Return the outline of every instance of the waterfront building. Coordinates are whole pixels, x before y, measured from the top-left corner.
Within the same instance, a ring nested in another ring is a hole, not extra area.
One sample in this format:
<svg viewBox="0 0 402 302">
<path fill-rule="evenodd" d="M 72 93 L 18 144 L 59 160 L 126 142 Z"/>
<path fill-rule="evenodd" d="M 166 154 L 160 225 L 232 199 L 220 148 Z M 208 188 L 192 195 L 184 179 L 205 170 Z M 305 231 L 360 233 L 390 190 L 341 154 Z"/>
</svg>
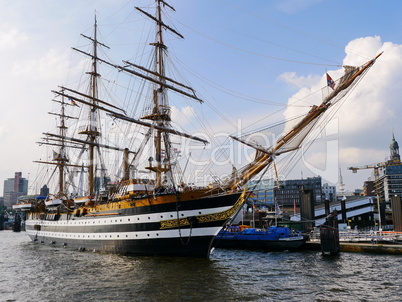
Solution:
<svg viewBox="0 0 402 302">
<path fill-rule="evenodd" d="M 4 205 L 7 207 L 12 207 L 12 205 L 16 204 L 19 196 L 27 195 L 28 187 L 28 180 L 22 177 L 22 172 L 15 172 L 15 174 L 14 178 L 8 178 L 8 179 L 4 181 L 4 190 L 3 194 L 4 198 Z"/>
<path fill-rule="evenodd" d="M 397 196 L 402 197 L 402 164 L 400 160 L 399 150 L 399 146 L 393 135 L 390 145 L 390 160 L 383 164 L 379 165 L 379 168 L 373 170 L 374 175 L 373 175 L 376 180 L 375 183 L 376 189 L 380 196 L 380 200 L 389 203 L 392 196 Z"/>
<path fill-rule="evenodd" d="M 303 179 L 281 180 L 278 187 L 277 181 L 273 179 L 265 179 L 258 181 L 252 181 L 248 183 L 249 189 L 253 191 L 253 198 L 256 202 L 265 203 L 268 205 L 274 205 L 275 201 L 282 207 L 294 207 L 295 203 L 299 208 L 301 199 L 301 189 L 308 190 L 312 193 L 312 199 L 314 204 L 319 204 L 323 202 L 321 181 L 322 181 L 320 176 Z M 332 196 L 336 197 L 335 189 L 331 187 Z"/>
<path fill-rule="evenodd" d="M 284 180 L 280 182 L 280 187 L 274 187 L 274 197 L 280 206 L 289 207 L 300 206 L 301 198 L 300 194 L 301 190 L 308 191 L 311 193 L 311 199 L 314 204 L 319 204 L 323 202 L 322 195 L 322 180 L 320 176 L 303 179 Z"/>
<path fill-rule="evenodd" d="M 252 181 L 248 183 L 248 185 L 249 189 L 253 191 L 253 199 L 258 202 L 261 203 L 265 203 L 268 205 L 274 205 L 274 193 L 273 189 L 276 185 L 276 181 L 273 179 L 262 179 L 258 181 Z"/>
<path fill-rule="evenodd" d="M 376 196 L 375 190 L 374 181 L 369 180 L 364 182 L 362 191 L 361 195 L 364 196 Z"/>
<path fill-rule="evenodd" d="M 324 200 L 328 200 L 331 202 L 336 200 L 336 186 L 331 186 L 327 183 L 324 183 L 322 187 L 322 192 L 323 198 Z"/>
</svg>

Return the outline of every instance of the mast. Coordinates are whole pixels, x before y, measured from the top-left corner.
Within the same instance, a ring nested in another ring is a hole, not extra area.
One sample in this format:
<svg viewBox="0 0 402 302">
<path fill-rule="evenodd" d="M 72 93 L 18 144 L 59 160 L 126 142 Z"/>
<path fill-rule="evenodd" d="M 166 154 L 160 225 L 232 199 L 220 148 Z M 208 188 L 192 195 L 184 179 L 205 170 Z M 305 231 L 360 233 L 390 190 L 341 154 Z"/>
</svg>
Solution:
<svg viewBox="0 0 402 302">
<path fill-rule="evenodd" d="M 92 105 L 90 109 L 89 116 L 89 123 L 84 130 L 78 133 L 87 135 L 89 156 L 88 175 L 89 191 L 89 195 L 94 195 L 95 164 L 95 154 L 94 150 L 96 146 L 96 141 L 98 136 L 100 136 L 100 133 L 97 127 L 97 113 L 98 115 L 97 107 L 98 102 L 96 101 L 98 98 L 98 84 L 97 82 L 100 75 L 97 70 L 98 64 L 97 52 L 98 44 L 105 46 L 97 41 L 97 23 L 96 16 L 95 14 L 94 29 L 94 38 L 92 39 L 88 37 L 83 36 L 93 41 L 92 70 L 88 73 L 90 76 L 90 84 L 91 98 L 90 98 Z"/>
<path fill-rule="evenodd" d="M 163 77 L 165 73 L 163 52 L 166 47 L 163 43 L 162 30 L 162 25 L 161 1 L 158 0 L 157 11 L 157 19 L 160 21 L 156 23 L 157 28 L 155 48 L 155 56 L 156 72 L 161 75 L 159 79 L 162 83 L 166 83 Z M 163 85 L 158 85 L 158 89 L 154 90 L 154 110 L 156 114 L 157 118 L 156 122 L 158 126 L 164 126 L 165 118 L 167 121 L 167 116 L 162 115 L 161 109 L 163 108 L 166 96 Z M 161 186 L 162 164 L 162 134 L 161 130 L 157 130 L 156 133 L 155 144 L 156 160 L 157 164 L 156 177 L 156 185 L 157 187 Z M 163 171 L 164 172 L 168 171 L 165 168 Z"/>
<path fill-rule="evenodd" d="M 138 8 L 137 9 L 156 22 L 156 42 L 149 45 L 154 46 L 154 72 L 150 73 L 156 78 L 153 94 L 153 108 L 151 114 L 141 118 L 152 120 L 156 126 L 154 140 L 156 165 L 152 166 L 153 157 L 149 158 L 150 165 L 145 168 L 154 172 L 155 172 L 155 179 L 156 187 L 162 186 L 162 174 L 170 171 L 171 167 L 168 163 L 170 158 L 169 137 L 167 132 L 162 130 L 168 126 L 171 120 L 166 88 L 167 84 L 166 82 L 167 78 L 165 75 L 165 64 L 164 59 L 167 48 L 163 40 L 163 29 L 168 29 L 182 37 L 180 34 L 163 23 L 162 16 L 162 4 L 172 9 L 174 9 L 162 0 L 157 0 L 156 12 L 156 16 L 154 17 Z M 163 146 L 165 154 L 163 157 L 162 155 Z"/>
<path fill-rule="evenodd" d="M 59 153 L 54 159 L 55 162 L 56 160 L 59 171 L 59 192 L 57 193 L 65 193 L 64 190 L 64 169 L 65 163 L 69 161 L 65 155 L 65 141 L 64 137 L 66 136 L 67 127 L 65 125 L 65 105 L 64 98 L 62 98 L 61 105 L 60 124 L 59 128 L 60 138 L 61 136 Z"/>
</svg>

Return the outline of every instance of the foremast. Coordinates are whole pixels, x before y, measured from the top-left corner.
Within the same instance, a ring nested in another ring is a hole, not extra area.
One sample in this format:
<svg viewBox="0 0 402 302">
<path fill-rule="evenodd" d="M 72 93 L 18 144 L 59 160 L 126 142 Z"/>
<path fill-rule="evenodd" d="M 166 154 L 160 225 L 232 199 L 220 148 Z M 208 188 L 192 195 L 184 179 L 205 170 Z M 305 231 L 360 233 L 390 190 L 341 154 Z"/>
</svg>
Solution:
<svg viewBox="0 0 402 302">
<path fill-rule="evenodd" d="M 251 163 L 243 168 L 241 173 L 237 177 L 232 179 L 225 185 L 225 189 L 230 192 L 237 191 L 244 185 L 274 161 L 276 156 L 294 150 L 298 149 L 301 143 L 311 130 L 322 114 L 333 105 L 343 98 L 350 89 L 368 70 L 382 53 L 380 53 L 373 59 L 369 61 L 360 67 L 345 66 L 345 74 L 341 77 L 337 86 L 322 102 L 319 106 L 313 106 L 306 116 L 288 132 L 281 138 L 279 139 L 273 147 L 267 149 L 245 142 L 238 138 L 232 137 L 232 138 L 256 149 L 257 151 L 255 160 Z"/>
</svg>

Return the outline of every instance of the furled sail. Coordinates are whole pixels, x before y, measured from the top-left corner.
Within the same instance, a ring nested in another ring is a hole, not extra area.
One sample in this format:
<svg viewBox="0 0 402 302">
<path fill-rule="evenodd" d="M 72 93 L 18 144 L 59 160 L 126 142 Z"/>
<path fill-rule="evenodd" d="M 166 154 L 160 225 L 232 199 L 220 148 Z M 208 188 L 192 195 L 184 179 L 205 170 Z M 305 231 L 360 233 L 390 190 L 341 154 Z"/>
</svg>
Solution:
<svg viewBox="0 0 402 302">
<path fill-rule="evenodd" d="M 273 161 L 275 156 L 297 149 L 312 130 L 321 116 L 331 107 L 345 97 L 352 87 L 357 84 L 359 80 L 363 77 L 376 60 L 382 53 L 380 53 L 373 59 L 359 67 L 344 66 L 345 72 L 343 76 L 339 80 L 334 89 L 328 96 L 323 99 L 322 103 L 318 106 L 313 106 L 303 119 L 299 122 L 288 132 L 276 142 L 276 144 L 262 152 L 261 147 L 253 147 L 259 151 L 254 161 L 242 168 L 237 178 L 229 180 L 225 185 L 226 190 L 234 191 L 238 189 L 250 180 L 265 168 Z"/>
</svg>

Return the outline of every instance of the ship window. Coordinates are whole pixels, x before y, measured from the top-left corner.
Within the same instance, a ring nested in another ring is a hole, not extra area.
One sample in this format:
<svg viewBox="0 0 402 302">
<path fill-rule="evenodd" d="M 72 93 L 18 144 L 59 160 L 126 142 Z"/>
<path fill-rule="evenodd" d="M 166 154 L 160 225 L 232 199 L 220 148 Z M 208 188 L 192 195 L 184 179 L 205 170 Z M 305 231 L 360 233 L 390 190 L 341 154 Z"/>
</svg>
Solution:
<svg viewBox="0 0 402 302">
<path fill-rule="evenodd" d="M 130 219 L 127 220 L 130 221 Z"/>
</svg>

